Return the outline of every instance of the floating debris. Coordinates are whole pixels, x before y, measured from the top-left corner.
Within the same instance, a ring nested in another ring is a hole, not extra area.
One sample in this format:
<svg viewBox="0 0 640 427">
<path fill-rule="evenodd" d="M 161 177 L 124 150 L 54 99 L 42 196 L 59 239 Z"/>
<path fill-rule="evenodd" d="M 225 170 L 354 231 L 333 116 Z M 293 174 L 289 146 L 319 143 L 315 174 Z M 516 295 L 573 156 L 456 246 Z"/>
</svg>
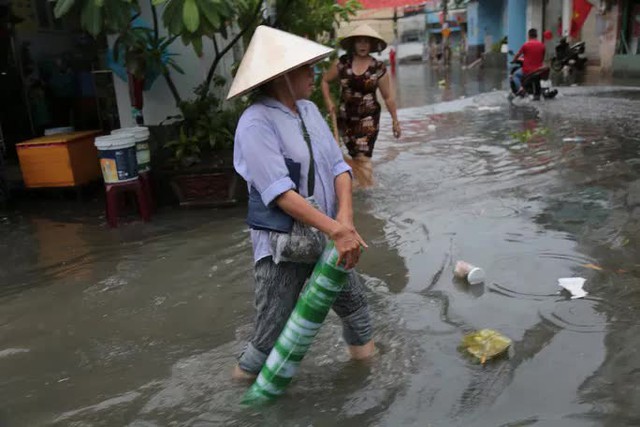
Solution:
<svg viewBox="0 0 640 427">
<path fill-rule="evenodd" d="M 487 360 L 494 358 L 506 352 L 513 342 L 510 339 L 494 330 L 488 329 L 483 329 L 464 336 L 461 343 L 461 347 L 473 356 L 480 360 L 480 364 L 485 364 Z"/>
<path fill-rule="evenodd" d="M 511 133 L 511 136 L 516 139 L 522 143 L 528 143 L 533 139 L 539 137 L 546 137 L 549 133 L 549 128 L 537 128 L 533 130 L 528 129 L 521 131 Z"/>
<path fill-rule="evenodd" d="M 597 265 L 591 263 L 587 263 L 582 265 L 583 267 L 598 271 L 603 271 L 605 270 L 601 267 Z"/>
<path fill-rule="evenodd" d="M 563 138 L 563 142 L 568 143 L 580 143 L 585 142 L 585 138 L 577 136 L 578 137 L 567 137 Z"/>
<path fill-rule="evenodd" d="M 586 280 L 586 279 L 578 277 L 571 278 L 562 278 L 558 279 L 558 285 L 572 294 L 571 299 L 576 299 L 585 297 L 589 293 L 583 290 L 583 286 Z"/>
<path fill-rule="evenodd" d="M 483 269 L 471 264 L 464 261 L 457 261 L 454 270 L 454 276 L 458 278 L 466 280 L 469 284 L 474 285 L 484 283 L 486 275 Z"/>
<path fill-rule="evenodd" d="M 6 349 L 0 350 L 0 358 L 2 358 L 24 353 L 29 353 L 30 351 L 29 349 L 19 348 L 8 348 Z"/>
</svg>

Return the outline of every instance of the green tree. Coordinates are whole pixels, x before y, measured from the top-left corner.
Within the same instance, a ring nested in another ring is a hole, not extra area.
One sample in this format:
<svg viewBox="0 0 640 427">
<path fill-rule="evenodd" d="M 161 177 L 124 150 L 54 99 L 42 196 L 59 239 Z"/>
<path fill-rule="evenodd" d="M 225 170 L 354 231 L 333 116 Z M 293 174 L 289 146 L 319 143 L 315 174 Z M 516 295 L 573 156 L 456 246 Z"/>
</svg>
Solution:
<svg viewBox="0 0 640 427">
<path fill-rule="evenodd" d="M 272 26 L 279 28 L 292 33 L 308 37 L 311 39 L 316 40 L 328 34 L 332 34 L 335 27 L 341 22 L 348 22 L 353 15 L 362 7 L 361 3 L 357 0 L 347 0 L 343 5 L 333 0 L 275 0 L 276 19 Z"/>
<path fill-rule="evenodd" d="M 56 4 L 54 10 L 55 16 L 59 18 L 73 11 L 80 13 L 82 28 L 95 37 L 102 34 L 117 34 L 125 53 L 127 67 L 135 67 L 137 73 L 143 72 L 139 67 L 145 64 L 157 63 L 157 59 L 163 55 L 158 49 L 167 49 L 173 40 L 180 38 L 185 45 L 190 45 L 200 57 L 203 53 L 203 38 L 209 38 L 213 41 L 215 53 L 204 87 L 209 89 L 217 68 L 222 58 L 259 20 L 263 2 L 254 0 L 61 0 L 55 0 Z M 134 29 L 132 23 L 140 13 L 140 1 L 149 1 L 154 17 L 152 33 Z M 162 22 L 170 35 L 169 39 L 159 37 L 159 26 L 157 12 L 157 6 L 163 6 Z M 161 66 L 162 73 L 170 87 L 177 103 L 182 101 L 171 80 L 168 67 Z M 230 38 L 234 24 L 238 15 L 242 15 L 245 26 L 240 28 L 237 34 Z M 175 60 L 168 65 L 177 70 Z M 219 47 L 219 40 L 224 41 L 223 45 Z M 130 58 L 133 62 L 128 64 Z"/>
</svg>

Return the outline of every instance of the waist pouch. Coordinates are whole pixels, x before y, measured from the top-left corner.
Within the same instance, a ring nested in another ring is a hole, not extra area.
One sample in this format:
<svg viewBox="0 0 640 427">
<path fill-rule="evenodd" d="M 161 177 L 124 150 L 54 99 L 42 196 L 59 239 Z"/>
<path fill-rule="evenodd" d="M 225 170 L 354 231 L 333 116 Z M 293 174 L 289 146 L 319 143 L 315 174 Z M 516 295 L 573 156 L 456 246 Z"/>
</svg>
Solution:
<svg viewBox="0 0 640 427">
<path fill-rule="evenodd" d="M 288 233 L 292 230 L 294 220 L 274 203 L 274 206 L 266 206 L 262 200 L 260 193 L 252 185 L 249 192 L 248 205 L 248 212 L 246 222 L 252 229 L 266 231 L 272 231 L 280 233 Z M 295 162 L 290 159 L 285 159 L 285 164 L 289 172 L 289 176 L 297 188 L 299 187 L 301 165 L 297 162 Z"/>
</svg>

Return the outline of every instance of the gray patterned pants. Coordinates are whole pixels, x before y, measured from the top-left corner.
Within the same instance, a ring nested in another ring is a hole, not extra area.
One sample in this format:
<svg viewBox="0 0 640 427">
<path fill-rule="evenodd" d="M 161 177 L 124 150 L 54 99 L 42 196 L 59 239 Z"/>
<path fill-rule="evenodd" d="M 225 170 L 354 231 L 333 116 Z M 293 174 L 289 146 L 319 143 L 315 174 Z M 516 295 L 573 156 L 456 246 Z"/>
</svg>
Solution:
<svg viewBox="0 0 640 427">
<path fill-rule="evenodd" d="M 300 293 L 313 270 L 314 265 L 294 263 L 285 263 L 275 264 L 270 256 L 258 261 L 255 266 L 255 303 L 257 314 L 253 337 L 239 358 L 239 366 L 243 371 L 258 374 L 294 308 Z M 372 336 L 372 329 L 369 310 L 365 295 L 365 288 L 354 270 L 349 277 L 349 283 L 339 295 L 332 308 L 343 322 L 343 337 L 348 345 L 363 345 L 369 342 Z"/>
</svg>

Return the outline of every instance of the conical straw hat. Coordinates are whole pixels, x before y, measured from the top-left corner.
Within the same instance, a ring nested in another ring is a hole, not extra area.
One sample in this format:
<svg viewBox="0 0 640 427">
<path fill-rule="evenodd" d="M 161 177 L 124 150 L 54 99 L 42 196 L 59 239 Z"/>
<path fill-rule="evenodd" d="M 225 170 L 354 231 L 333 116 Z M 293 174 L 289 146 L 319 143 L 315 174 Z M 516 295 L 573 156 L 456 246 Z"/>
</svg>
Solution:
<svg viewBox="0 0 640 427">
<path fill-rule="evenodd" d="M 258 26 L 253 36 L 242 60 L 228 94 L 227 99 L 242 95 L 261 85 L 303 65 L 314 63 L 330 55 L 334 50 L 304 38 L 266 26 Z"/>
<path fill-rule="evenodd" d="M 340 44 L 342 48 L 348 51 L 351 49 L 355 38 L 363 36 L 368 37 L 374 40 L 372 46 L 372 51 L 376 51 L 381 52 L 387 47 L 387 43 L 382 38 L 379 33 L 368 25 L 364 24 L 355 29 L 345 37 L 341 40 Z"/>
</svg>

